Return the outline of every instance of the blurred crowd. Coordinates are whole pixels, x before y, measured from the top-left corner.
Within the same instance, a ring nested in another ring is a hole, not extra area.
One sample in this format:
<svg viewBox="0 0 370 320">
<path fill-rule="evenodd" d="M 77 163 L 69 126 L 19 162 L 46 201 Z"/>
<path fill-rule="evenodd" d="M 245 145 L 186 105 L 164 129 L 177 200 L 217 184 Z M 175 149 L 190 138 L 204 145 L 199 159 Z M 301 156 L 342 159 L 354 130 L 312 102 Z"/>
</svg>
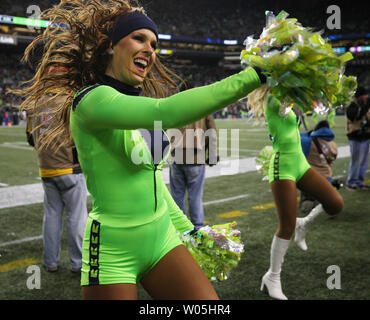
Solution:
<svg viewBox="0 0 370 320">
<path fill-rule="evenodd" d="M 15 88 L 25 81 L 32 78 L 32 72 L 27 66 L 20 64 L 21 54 L 0 53 L 0 125 L 4 125 L 6 121 L 9 125 L 16 125 L 22 122 L 24 117 L 18 109 L 23 99 L 12 94 L 5 94 L 8 88 Z M 236 72 L 235 70 L 229 70 L 216 65 L 196 64 L 184 65 L 172 63 L 167 63 L 164 60 L 164 63 L 183 79 L 192 81 L 195 87 L 201 86 L 213 83 L 222 79 Z M 248 117 L 246 106 L 246 101 L 242 100 L 223 109 L 218 111 L 214 114 L 214 118 L 243 118 Z M 360 68 L 347 69 L 348 74 L 352 74 L 358 76 L 359 84 L 364 87 L 370 88 L 370 78 L 363 75 L 368 75 L 367 71 Z"/>
<path fill-rule="evenodd" d="M 141 0 L 151 18 L 158 22 L 160 32 L 176 35 L 182 35 L 200 38 L 227 39 L 243 40 L 249 35 L 259 36 L 265 23 L 265 11 L 269 10 L 277 14 L 283 10 L 287 11 L 291 17 L 297 18 L 304 26 L 309 26 L 319 30 L 323 30 L 326 35 L 339 33 L 346 34 L 368 32 L 368 13 L 352 3 L 338 0 L 334 3 L 326 0 L 301 1 L 300 2 L 288 0 L 281 1 L 263 0 L 265 1 L 253 0 L 244 1 L 240 0 L 219 1 L 201 0 L 173 1 L 164 0 Z M 339 6 L 341 13 L 341 30 L 331 30 L 327 28 L 327 21 L 330 15 L 326 9 L 333 4 Z"/>
<path fill-rule="evenodd" d="M 7 89 L 14 89 L 24 82 L 32 78 L 32 70 L 20 62 L 22 55 L 13 53 L 0 53 L 0 125 L 5 125 L 5 123 L 12 125 L 18 125 L 23 119 L 23 115 L 19 112 L 18 107 L 22 103 L 22 98 L 14 95 L 6 93 Z M 222 79 L 236 72 L 213 65 L 198 65 L 193 64 L 189 65 L 183 65 L 163 62 L 183 79 L 192 81 L 196 87 L 213 83 Z M 217 112 L 214 116 L 217 118 L 238 118 L 242 117 L 242 109 L 245 104 L 239 101 L 237 104 L 231 105 L 223 110 Z"/>
<path fill-rule="evenodd" d="M 327 30 L 326 23 L 328 18 L 327 7 L 332 3 L 325 0 L 314 0 L 298 3 L 290 0 L 280 1 L 264 0 L 263 2 L 256 0 L 245 1 L 241 0 L 216 1 L 204 0 L 180 0 L 176 1 L 166 0 L 139 0 L 148 13 L 158 25 L 159 31 L 161 33 L 185 36 L 197 38 L 230 39 L 242 40 L 248 35 L 259 36 L 265 22 L 265 10 L 269 9 L 276 13 L 282 10 L 289 12 L 292 17 L 296 17 L 304 26 L 312 26 L 318 30 L 323 30 L 325 35 L 338 33 L 345 34 L 368 32 L 368 11 L 360 10 L 358 5 L 354 6 L 346 1 L 335 1 L 341 10 L 341 30 Z M 0 122 L 6 110 L 12 118 L 16 111 L 16 107 L 22 102 L 20 98 L 13 95 L 5 95 L 6 88 L 14 88 L 22 82 L 31 78 L 31 71 L 25 66 L 20 65 L 21 54 L 0 53 Z M 215 65 L 188 65 L 172 64 L 168 66 L 184 79 L 192 81 L 197 86 L 209 84 L 221 79 L 235 72 Z M 27 8 L 35 3 L 30 0 L 25 1 L 15 0 L 1 0 L 0 5 L 0 14 L 4 14 L 20 16 L 30 16 L 31 12 L 27 13 Z M 243 117 L 244 104 L 241 102 L 217 113 L 214 117 L 230 118 Z M 348 74 L 360 75 L 359 81 L 363 87 L 369 87 L 369 74 L 366 69 L 357 67 L 353 70 L 347 70 Z M 59 0 L 38 0 L 37 4 L 43 11 L 59 2 Z M 15 125 L 18 121 L 12 121 Z"/>
<path fill-rule="evenodd" d="M 158 25 L 159 31 L 161 33 L 194 37 L 198 38 L 231 39 L 243 40 L 248 35 L 254 34 L 259 35 L 265 22 L 265 10 L 271 10 L 276 14 L 283 10 L 287 11 L 292 17 L 296 18 L 305 26 L 309 26 L 319 30 L 323 30 L 326 35 L 338 33 L 345 34 L 368 32 L 369 20 L 368 12 L 365 7 L 365 2 L 355 3 L 348 1 L 338 0 L 334 2 L 326 0 L 297 1 L 289 0 L 278 1 L 268 0 L 261 1 L 257 0 L 234 0 L 222 1 L 200 0 L 139 0 L 148 13 Z M 37 3 L 31 0 L 1 0 L 0 5 L 0 14 L 23 16 L 29 16 L 33 13 L 27 13 L 27 8 Z M 326 23 L 330 15 L 327 11 L 328 6 L 336 4 L 341 10 L 341 30 L 329 30 Z M 60 0 L 38 0 L 37 5 L 44 10 L 58 3 Z"/>
<path fill-rule="evenodd" d="M 6 94 L 7 89 L 16 89 L 23 82 L 30 79 L 32 74 L 29 68 L 25 66 L 20 66 L 20 60 L 22 56 L 21 54 L 12 54 L 0 53 L 0 125 L 18 125 L 24 118 L 18 108 L 22 101 L 22 98 L 11 94 Z"/>
</svg>

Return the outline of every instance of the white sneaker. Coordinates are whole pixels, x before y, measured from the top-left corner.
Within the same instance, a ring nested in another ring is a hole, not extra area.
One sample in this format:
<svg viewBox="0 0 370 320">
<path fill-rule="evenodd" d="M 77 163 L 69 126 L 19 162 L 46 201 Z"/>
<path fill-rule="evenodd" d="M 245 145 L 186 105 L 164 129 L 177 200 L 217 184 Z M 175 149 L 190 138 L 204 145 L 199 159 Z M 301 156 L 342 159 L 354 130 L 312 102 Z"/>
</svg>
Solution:
<svg viewBox="0 0 370 320">
<path fill-rule="evenodd" d="M 294 240 L 298 247 L 305 251 L 307 250 L 307 245 L 305 239 L 305 237 L 307 232 L 307 228 L 305 228 L 305 218 L 297 218 L 296 221 L 295 233 L 295 237 Z"/>
<path fill-rule="evenodd" d="M 282 291 L 280 277 L 280 273 L 278 274 L 274 274 L 269 271 L 263 276 L 260 290 L 263 291 L 264 287 L 266 287 L 268 292 L 269 296 L 275 299 L 282 300 L 288 300 L 288 298 L 284 295 Z"/>
</svg>

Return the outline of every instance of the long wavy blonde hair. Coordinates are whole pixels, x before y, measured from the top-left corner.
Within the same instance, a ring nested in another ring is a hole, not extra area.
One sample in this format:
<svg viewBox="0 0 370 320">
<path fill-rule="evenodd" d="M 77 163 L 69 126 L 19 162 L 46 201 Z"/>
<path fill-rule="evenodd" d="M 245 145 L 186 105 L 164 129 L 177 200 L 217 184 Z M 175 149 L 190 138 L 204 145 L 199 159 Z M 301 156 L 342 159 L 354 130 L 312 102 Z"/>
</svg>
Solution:
<svg viewBox="0 0 370 320">
<path fill-rule="evenodd" d="M 42 12 L 41 17 L 50 21 L 49 25 L 42 34 L 36 37 L 26 49 L 22 61 L 31 64 L 35 49 L 39 47 L 41 42 L 43 47 L 41 60 L 36 67 L 36 71 L 32 79 L 26 82 L 27 86 L 17 90 L 11 90 L 12 93 L 26 97 L 20 108 L 30 113 L 36 113 L 39 100 L 49 93 L 52 99 L 61 96 L 67 96 L 63 105 L 49 104 L 54 108 L 48 111 L 52 116 L 48 123 L 49 130 L 40 136 L 39 148 L 56 146 L 73 143 L 69 127 L 69 118 L 71 106 L 75 93 L 82 88 L 96 83 L 99 76 L 104 74 L 110 60 L 111 59 L 107 51 L 111 45 L 111 40 L 108 35 L 112 30 L 118 18 L 132 11 L 139 11 L 145 14 L 145 10 L 139 5 L 138 1 L 124 0 L 62 0 L 58 5 Z M 177 90 L 176 80 L 182 79 L 163 65 L 157 57 L 151 70 L 142 85 L 144 95 L 154 97 L 165 97 Z M 50 70 L 66 70 L 63 72 L 50 72 Z M 40 124 L 35 130 L 44 124 Z"/>
<path fill-rule="evenodd" d="M 252 112 L 257 119 L 258 119 L 263 115 L 269 93 L 269 89 L 267 85 L 265 84 L 248 94 L 247 99 L 247 105 L 248 109 Z"/>
</svg>

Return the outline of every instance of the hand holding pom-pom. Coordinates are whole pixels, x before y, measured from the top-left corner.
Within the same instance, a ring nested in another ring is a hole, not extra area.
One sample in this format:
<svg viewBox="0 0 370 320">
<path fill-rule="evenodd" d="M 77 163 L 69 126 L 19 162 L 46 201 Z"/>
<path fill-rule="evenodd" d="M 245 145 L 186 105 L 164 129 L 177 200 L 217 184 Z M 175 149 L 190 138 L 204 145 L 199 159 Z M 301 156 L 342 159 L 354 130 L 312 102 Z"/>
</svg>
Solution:
<svg viewBox="0 0 370 320">
<path fill-rule="evenodd" d="M 207 276 L 212 281 L 222 281 L 227 279 L 231 270 L 237 266 L 244 251 L 244 246 L 241 242 L 241 235 L 239 230 L 235 229 L 237 224 L 234 222 L 221 225 L 208 226 L 204 226 L 194 233 L 189 232 L 182 235 L 182 241 L 191 253 Z"/>
<path fill-rule="evenodd" d="M 269 23 L 264 29 L 258 40 L 250 36 L 244 41 L 245 49 L 241 53 L 242 64 L 262 69 L 262 73 L 267 77 L 267 85 L 270 93 L 284 106 L 297 105 L 304 113 L 313 111 L 314 103 L 320 101 L 330 109 L 334 109 L 338 106 L 344 106 L 350 102 L 357 86 L 355 77 L 345 77 L 344 72 L 346 63 L 354 57 L 348 51 L 339 57 L 325 38 L 322 37 L 320 32 L 315 32 L 311 29 L 303 27 L 297 20 L 288 18 L 289 14 L 283 11 L 275 18 L 269 19 Z"/>
<path fill-rule="evenodd" d="M 261 180 L 268 180 L 268 175 L 269 167 L 272 155 L 273 155 L 273 148 L 270 146 L 265 146 L 259 153 L 256 159 L 256 167 L 257 171 L 263 174 L 263 179 Z"/>
</svg>

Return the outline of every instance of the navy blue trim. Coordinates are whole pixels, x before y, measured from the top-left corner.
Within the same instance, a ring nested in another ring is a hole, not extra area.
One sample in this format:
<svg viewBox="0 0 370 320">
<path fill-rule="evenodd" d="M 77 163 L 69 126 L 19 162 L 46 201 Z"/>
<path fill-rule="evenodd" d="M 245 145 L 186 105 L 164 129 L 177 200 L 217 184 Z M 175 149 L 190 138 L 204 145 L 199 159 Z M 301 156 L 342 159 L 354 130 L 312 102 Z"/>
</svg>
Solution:
<svg viewBox="0 0 370 320">
<path fill-rule="evenodd" d="M 275 182 L 276 180 L 280 180 L 279 177 L 279 164 L 280 152 L 278 152 L 275 154 L 274 163 L 273 171 L 274 177 Z"/>
<path fill-rule="evenodd" d="M 72 147 L 72 151 L 73 163 L 75 164 L 79 164 L 78 155 L 77 150 L 75 146 Z"/>
<path fill-rule="evenodd" d="M 155 164 L 154 167 L 154 192 L 155 208 L 155 212 L 157 209 L 157 194 L 156 179 L 157 164 Z"/>
<path fill-rule="evenodd" d="M 101 225 L 98 221 L 94 220 L 93 219 L 91 226 L 90 236 L 89 257 L 89 264 L 90 268 L 89 273 L 89 285 L 98 285 L 99 283 L 99 258 L 100 236 L 100 229 Z"/>
<path fill-rule="evenodd" d="M 124 94 L 134 96 L 138 96 L 142 93 L 142 88 L 138 87 L 137 88 L 130 85 L 124 83 L 105 74 L 98 78 L 98 82 L 101 84 L 109 86 L 115 89 L 121 93 Z"/>
<path fill-rule="evenodd" d="M 85 95 L 92 90 L 99 86 L 100 86 L 100 84 L 96 84 L 88 87 L 82 90 L 78 96 L 73 100 L 72 110 L 75 111 L 75 108 L 76 110 L 78 104 Z"/>
<path fill-rule="evenodd" d="M 149 17 L 142 13 L 137 11 L 135 11 L 124 15 L 119 18 L 115 25 L 113 31 L 109 35 L 112 41 L 112 47 L 116 45 L 121 39 L 134 31 L 140 29 L 147 29 L 151 30 L 155 35 L 158 42 L 158 30 L 156 25 Z"/>
<path fill-rule="evenodd" d="M 82 172 L 82 170 L 80 166 L 76 167 L 74 167 L 73 170 L 73 174 L 81 174 Z"/>
</svg>

